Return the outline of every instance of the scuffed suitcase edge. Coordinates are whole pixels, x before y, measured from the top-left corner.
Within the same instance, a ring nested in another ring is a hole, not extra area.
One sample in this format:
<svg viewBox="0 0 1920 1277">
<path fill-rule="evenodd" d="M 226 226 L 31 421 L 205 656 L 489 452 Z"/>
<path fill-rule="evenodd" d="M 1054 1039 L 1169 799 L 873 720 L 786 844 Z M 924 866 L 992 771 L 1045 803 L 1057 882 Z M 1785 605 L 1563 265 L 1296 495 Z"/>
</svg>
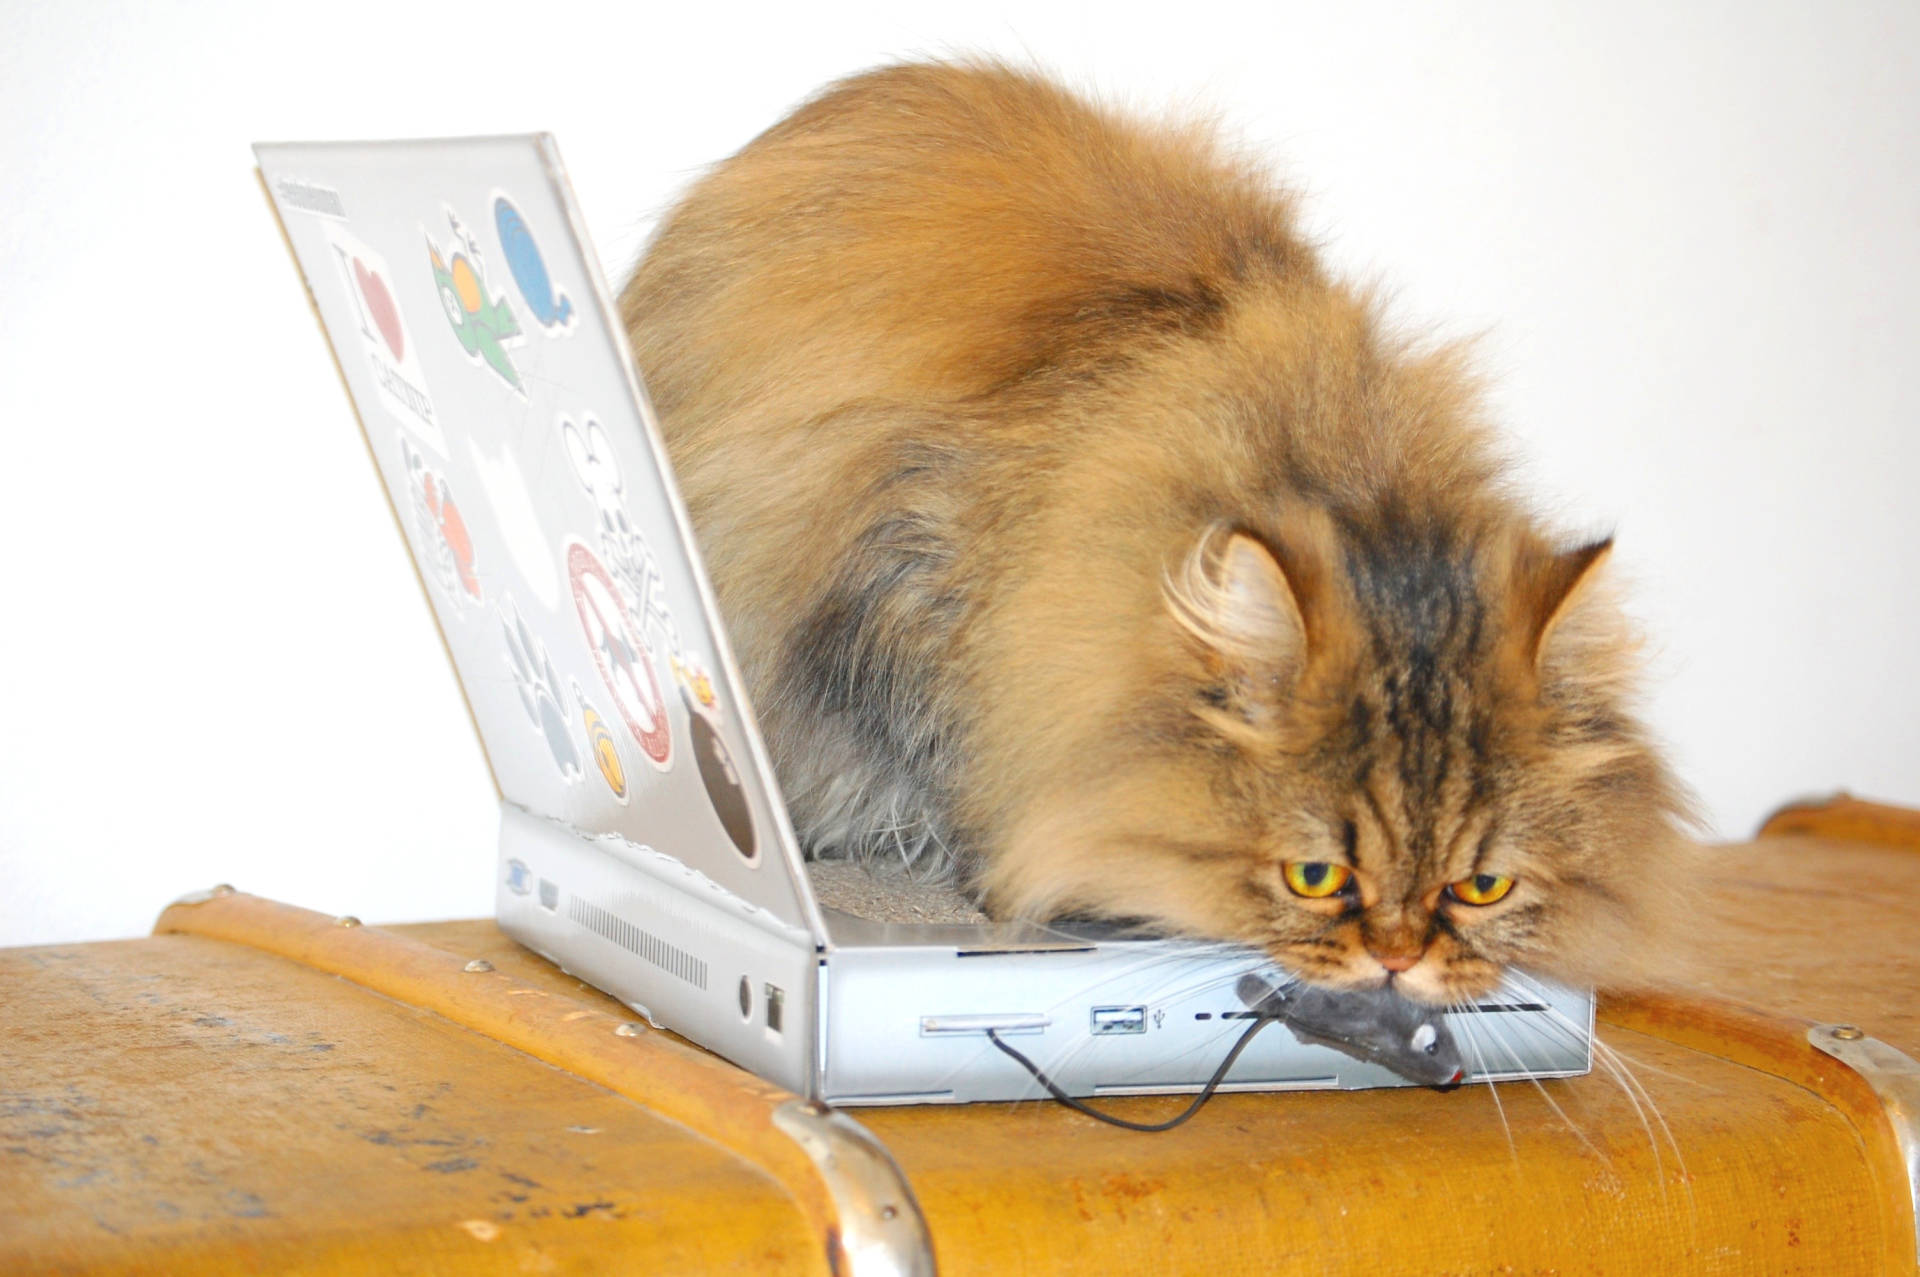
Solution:
<svg viewBox="0 0 1920 1277">
<path fill-rule="evenodd" d="M 1808 1041 L 1814 1048 L 1841 1061 L 1861 1076 L 1879 1097 L 1903 1157 L 1913 1221 L 1916 1251 L 1920 1253 L 1920 1062 L 1852 1025 L 1821 1024 L 1807 1030 Z"/>
<path fill-rule="evenodd" d="M 341 978 L 441 1017 L 601 1086 L 699 1134 L 766 1172 L 794 1199 L 821 1237 L 831 1271 L 858 1277 L 871 1274 L 932 1274 L 935 1270 L 931 1240 L 920 1205 L 898 1164 L 872 1134 L 845 1114 L 813 1104 L 719 1060 L 594 1006 L 529 984 L 494 968 L 374 927 L 249 895 L 224 885 L 180 898 L 159 916 L 154 935 L 192 935 L 253 948 Z"/>
</svg>

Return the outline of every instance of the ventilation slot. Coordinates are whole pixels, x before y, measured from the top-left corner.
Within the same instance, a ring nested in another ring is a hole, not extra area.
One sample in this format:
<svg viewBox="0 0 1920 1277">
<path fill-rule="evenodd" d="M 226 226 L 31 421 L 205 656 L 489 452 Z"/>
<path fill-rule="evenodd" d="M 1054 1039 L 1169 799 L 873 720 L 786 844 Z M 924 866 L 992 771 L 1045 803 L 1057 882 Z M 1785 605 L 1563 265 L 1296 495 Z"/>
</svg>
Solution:
<svg viewBox="0 0 1920 1277">
<path fill-rule="evenodd" d="M 708 968 L 705 962 L 662 940 L 597 905 L 573 895 L 568 902 L 568 913 L 571 920 L 584 926 L 663 970 L 704 990 L 708 981 Z"/>
</svg>

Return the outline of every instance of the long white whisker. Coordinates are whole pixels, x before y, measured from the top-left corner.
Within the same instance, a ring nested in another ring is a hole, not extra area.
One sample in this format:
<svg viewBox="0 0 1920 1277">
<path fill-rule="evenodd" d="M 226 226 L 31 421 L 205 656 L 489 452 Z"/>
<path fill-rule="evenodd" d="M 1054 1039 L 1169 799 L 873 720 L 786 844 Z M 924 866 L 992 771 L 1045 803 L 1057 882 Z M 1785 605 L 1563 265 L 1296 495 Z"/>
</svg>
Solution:
<svg viewBox="0 0 1920 1277">
<path fill-rule="evenodd" d="M 1655 1100 L 1633 1070 L 1618 1053 L 1604 1043 L 1595 1040 L 1596 1058 L 1603 1061 L 1625 1090 L 1638 1112 L 1644 1103 L 1643 1124 L 1648 1115 L 1659 1127 L 1673 1153 L 1683 1183 L 1689 1182 L 1690 1176 L 1678 1141 Z M 1655 1139 L 1650 1128 L 1648 1134 L 1650 1141 Z"/>
<path fill-rule="evenodd" d="M 1510 969 L 1509 974 L 1516 986 L 1527 990 L 1534 999 L 1544 1004 L 1547 1018 L 1531 1022 L 1539 1029 L 1557 1033 L 1577 1045 L 1587 1045 L 1592 1058 L 1621 1091 L 1636 1113 L 1654 1156 L 1663 1202 L 1670 1202 L 1659 1141 L 1652 1128 L 1655 1123 L 1673 1154 L 1688 1205 L 1690 1233 L 1697 1238 L 1698 1208 L 1681 1145 L 1649 1089 L 1636 1073 L 1636 1063 L 1655 1073 L 1686 1080 L 1711 1091 L 1718 1089 L 1692 1078 L 1640 1062 L 1601 1040 L 1596 1029 L 1574 1021 L 1552 1005 L 1545 989 L 1524 973 Z"/>
<path fill-rule="evenodd" d="M 1464 1009 L 1466 1004 L 1454 1004 L 1461 1007 L 1463 1013 L 1454 1019 L 1455 1026 L 1461 1028 L 1477 1064 L 1477 1072 L 1481 1074 L 1496 1109 L 1515 1169 L 1519 1170 L 1519 1163 L 1510 1125 L 1504 1111 L 1504 1106 L 1499 1096 L 1496 1083 L 1488 1075 L 1490 1071 L 1486 1066 L 1486 1062 L 1470 1023 L 1471 1017 Z"/>
<path fill-rule="evenodd" d="M 1522 1072 L 1528 1082 L 1534 1086 L 1544 1101 L 1559 1117 L 1568 1130 L 1597 1158 L 1608 1167 L 1609 1171 L 1614 1171 L 1611 1159 L 1593 1143 L 1555 1100 L 1540 1081 L 1527 1071 L 1519 1055 L 1497 1025 L 1491 1023 L 1486 1026 L 1491 1041 L 1503 1051 L 1512 1062 L 1515 1070 Z"/>
<path fill-rule="evenodd" d="M 1656 1172 L 1661 1174 L 1664 1194 L 1664 1174 L 1660 1150 L 1648 1119 L 1658 1123 L 1674 1156 L 1684 1183 L 1689 1175 L 1680 1146 L 1654 1099 L 1623 1055 L 1601 1040 L 1596 1032 L 1589 1034 L 1584 1027 L 1577 1025 L 1551 1004 L 1547 1004 L 1548 1024 L 1562 1027 L 1578 1040 L 1584 1039 L 1596 1059 L 1606 1068 L 1633 1106 L 1647 1134 L 1656 1158 Z M 1521 973 L 1514 972 L 1518 982 L 1527 987 L 1544 1003 L 1544 990 Z"/>
</svg>

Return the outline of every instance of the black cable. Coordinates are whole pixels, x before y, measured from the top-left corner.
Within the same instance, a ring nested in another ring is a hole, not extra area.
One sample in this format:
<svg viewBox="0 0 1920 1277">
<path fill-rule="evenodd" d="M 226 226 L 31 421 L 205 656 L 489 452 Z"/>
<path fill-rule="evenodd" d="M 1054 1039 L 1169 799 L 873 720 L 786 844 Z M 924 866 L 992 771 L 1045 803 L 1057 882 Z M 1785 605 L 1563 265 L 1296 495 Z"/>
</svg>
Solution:
<svg viewBox="0 0 1920 1277">
<path fill-rule="evenodd" d="M 1275 1017 L 1262 1015 L 1251 1022 L 1200 1092 L 1186 1109 L 1171 1119 L 1156 1123 L 1136 1122 L 1099 1111 L 1065 1092 L 1031 1060 L 999 1037 L 995 1029 L 987 1029 L 987 1036 L 996 1047 L 1025 1068 L 1055 1100 L 1079 1112 L 1103 1122 L 1134 1131 L 1151 1133 L 1169 1130 L 1187 1121 L 1211 1098 L 1229 1070 L 1259 1031 L 1274 1021 Z"/>
</svg>

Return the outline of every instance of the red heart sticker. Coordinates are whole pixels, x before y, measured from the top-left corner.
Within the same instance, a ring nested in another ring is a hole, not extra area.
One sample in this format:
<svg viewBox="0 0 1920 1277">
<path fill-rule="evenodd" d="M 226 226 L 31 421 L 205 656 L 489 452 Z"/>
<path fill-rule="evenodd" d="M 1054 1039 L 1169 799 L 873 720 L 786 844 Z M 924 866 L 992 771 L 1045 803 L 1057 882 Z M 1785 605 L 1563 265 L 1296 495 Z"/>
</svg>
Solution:
<svg viewBox="0 0 1920 1277">
<path fill-rule="evenodd" d="M 370 314 L 396 360 L 404 360 L 404 333 L 396 306 L 384 281 L 380 275 L 368 269 L 357 256 L 352 262 L 355 281 Z"/>
</svg>

